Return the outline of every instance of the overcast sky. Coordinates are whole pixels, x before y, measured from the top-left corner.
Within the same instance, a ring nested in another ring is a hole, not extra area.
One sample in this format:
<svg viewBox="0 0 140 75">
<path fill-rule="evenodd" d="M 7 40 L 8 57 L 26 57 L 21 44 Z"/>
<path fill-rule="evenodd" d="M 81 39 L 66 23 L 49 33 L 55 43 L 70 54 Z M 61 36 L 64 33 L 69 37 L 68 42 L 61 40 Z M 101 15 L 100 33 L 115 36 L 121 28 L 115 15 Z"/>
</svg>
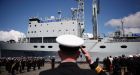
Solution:
<svg viewBox="0 0 140 75">
<path fill-rule="evenodd" d="M 0 37 L 2 34 L 6 34 L 4 32 L 17 31 L 17 32 L 26 34 L 27 30 L 28 22 L 29 17 L 36 17 L 43 18 L 47 17 L 54 16 L 58 17 L 57 11 L 61 10 L 62 12 L 62 17 L 71 17 L 71 13 L 70 8 L 78 7 L 77 6 L 77 4 L 75 0 L 0 0 Z M 140 0 L 100 0 L 100 12 L 98 16 L 99 30 L 99 31 L 102 35 L 102 33 L 108 34 L 106 33 L 114 32 L 120 26 L 121 26 L 120 21 L 122 20 L 124 21 L 125 31 L 128 32 L 140 33 Z M 87 33 L 92 33 L 92 20 L 91 22 L 92 14 L 92 0 L 85 0 L 85 23 L 86 29 L 85 29 Z"/>
</svg>

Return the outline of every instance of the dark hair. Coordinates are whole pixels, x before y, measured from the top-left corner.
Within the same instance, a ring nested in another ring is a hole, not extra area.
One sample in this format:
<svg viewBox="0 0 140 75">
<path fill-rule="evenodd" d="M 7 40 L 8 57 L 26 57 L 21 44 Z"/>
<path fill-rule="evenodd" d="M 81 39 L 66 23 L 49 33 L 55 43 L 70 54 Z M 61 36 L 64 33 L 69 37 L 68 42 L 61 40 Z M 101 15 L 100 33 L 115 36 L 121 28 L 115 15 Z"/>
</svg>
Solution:
<svg viewBox="0 0 140 75">
<path fill-rule="evenodd" d="M 80 47 L 69 47 L 61 45 L 59 45 L 59 47 L 61 51 L 65 52 L 65 54 L 70 55 L 76 54 L 77 50 L 78 52 Z"/>
</svg>

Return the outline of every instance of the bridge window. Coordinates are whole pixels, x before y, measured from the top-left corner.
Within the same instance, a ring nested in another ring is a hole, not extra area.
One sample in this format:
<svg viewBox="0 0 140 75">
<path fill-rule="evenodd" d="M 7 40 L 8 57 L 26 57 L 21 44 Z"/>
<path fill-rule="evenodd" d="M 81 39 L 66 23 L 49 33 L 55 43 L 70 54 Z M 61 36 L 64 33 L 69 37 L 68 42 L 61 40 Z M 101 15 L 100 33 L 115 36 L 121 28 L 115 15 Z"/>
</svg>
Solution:
<svg viewBox="0 0 140 75">
<path fill-rule="evenodd" d="M 43 37 L 44 40 L 42 41 L 45 43 L 56 43 L 56 37 Z"/>
<path fill-rule="evenodd" d="M 30 38 L 30 43 L 42 43 L 42 37 L 36 37 L 34 38 Z"/>
</svg>

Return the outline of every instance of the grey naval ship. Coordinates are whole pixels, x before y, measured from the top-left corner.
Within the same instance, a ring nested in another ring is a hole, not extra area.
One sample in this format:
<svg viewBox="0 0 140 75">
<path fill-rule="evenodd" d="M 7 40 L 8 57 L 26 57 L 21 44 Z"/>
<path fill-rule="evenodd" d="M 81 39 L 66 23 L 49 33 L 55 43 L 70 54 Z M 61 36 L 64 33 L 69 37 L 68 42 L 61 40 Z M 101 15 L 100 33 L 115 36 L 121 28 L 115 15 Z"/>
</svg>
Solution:
<svg viewBox="0 0 140 75">
<path fill-rule="evenodd" d="M 98 0 L 93 0 L 92 6 L 92 10 L 93 12 L 91 18 L 92 16 L 93 30 L 93 38 L 89 38 L 86 34 L 84 34 L 85 27 L 84 20 L 84 0 L 76 0 L 78 4 L 77 8 L 71 8 L 72 16 L 73 17 L 65 19 L 61 17 L 61 11 L 58 12 L 59 17 L 55 18 L 57 17 L 52 16 L 49 18 L 45 20 L 42 20 L 36 17 L 29 18 L 29 22 L 28 29 L 26 37 L 22 38 L 20 38 L 18 42 L 13 41 L 15 40 L 11 40 L 8 42 L 0 42 L 0 52 L 1 57 L 16 56 L 56 56 L 56 61 L 57 59 L 59 60 L 57 53 L 58 49 L 59 51 L 58 45 L 55 40 L 57 36 L 65 34 L 72 34 L 83 38 L 85 42 L 83 46 L 86 50 L 88 50 L 92 57 L 94 59 L 98 57 L 101 59 L 102 59 L 108 56 L 119 56 L 123 54 L 127 55 L 125 56 L 139 54 L 140 52 L 140 38 L 139 34 L 133 34 L 133 33 L 130 35 L 124 34 L 123 29 L 123 28 L 113 33 L 113 34 L 114 35 L 103 38 L 100 38 L 98 34 L 98 22 L 97 18 L 99 10 L 98 8 L 99 6 Z M 122 23 L 122 27 L 123 27 L 123 21 Z"/>
</svg>

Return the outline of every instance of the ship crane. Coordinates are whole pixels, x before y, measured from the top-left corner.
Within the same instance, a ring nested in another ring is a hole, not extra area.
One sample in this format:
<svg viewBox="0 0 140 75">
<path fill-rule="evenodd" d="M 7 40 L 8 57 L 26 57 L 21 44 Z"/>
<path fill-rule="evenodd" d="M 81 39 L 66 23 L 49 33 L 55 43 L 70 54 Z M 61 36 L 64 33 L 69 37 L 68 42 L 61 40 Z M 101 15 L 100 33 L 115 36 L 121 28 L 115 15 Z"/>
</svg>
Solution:
<svg viewBox="0 0 140 75">
<path fill-rule="evenodd" d="M 92 16 L 93 30 L 93 39 L 98 40 L 99 35 L 98 30 L 98 25 L 97 16 L 99 13 L 99 0 L 93 0 L 92 9 Z"/>
<path fill-rule="evenodd" d="M 80 36 L 82 37 L 85 27 L 84 22 L 84 0 L 76 0 L 78 4 L 78 8 L 76 10 L 76 18 L 80 27 Z"/>
</svg>

